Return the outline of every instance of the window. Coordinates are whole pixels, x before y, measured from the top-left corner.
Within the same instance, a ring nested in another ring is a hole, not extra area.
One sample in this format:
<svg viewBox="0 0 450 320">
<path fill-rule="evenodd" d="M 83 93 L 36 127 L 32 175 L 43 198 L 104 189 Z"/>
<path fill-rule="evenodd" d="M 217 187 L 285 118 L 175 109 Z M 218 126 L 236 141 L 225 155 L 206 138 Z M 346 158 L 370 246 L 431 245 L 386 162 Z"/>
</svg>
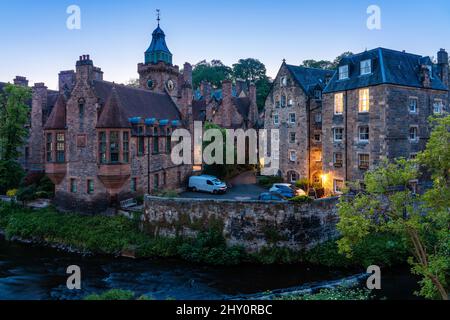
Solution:
<svg viewBox="0 0 450 320">
<path fill-rule="evenodd" d="M 343 93 L 336 93 L 334 97 L 335 97 L 334 110 L 334 114 L 336 115 L 340 115 L 343 113 L 344 105 L 344 97 Z"/>
<path fill-rule="evenodd" d="M 359 127 L 359 141 L 364 142 L 368 142 L 369 140 L 369 127 L 367 126 L 362 126 L 364 127 Z"/>
<path fill-rule="evenodd" d="M 369 169 L 369 165 L 370 165 L 369 161 L 370 157 L 369 154 L 359 154 L 359 167 L 360 169 L 365 170 Z"/>
<path fill-rule="evenodd" d="M 107 163 L 106 146 L 106 133 L 104 132 L 100 132 L 99 135 L 99 160 L 101 164 L 103 164 Z"/>
<path fill-rule="evenodd" d="M 291 150 L 290 152 L 289 150 L 289 158 L 291 162 L 293 162 L 297 161 L 297 156 L 296 151 Z"/>
<path fill-rule="evenodd" d="M 315 134 L 314 136 L 314 140 L 317 142 L 321 142 L 321 134 Z"/>
<path fill-rule="evenodd" d="M 46 138 L 46 156 L 47 162 L 52 162 L 53 160 L 53 134 L 51 133 L 47 133 Z"/>
<path fill-rule="evenodd" d="M 315 116 L 315 123 L 318 124 L 322 123 L 322 114 L 320 113 L 316 113 Z"/>
<path fill-rule="evenodd" d="M 441 114 L 442 114 L 443 110 L 443 102 L 440 100 L 435 100 L 433 106 L 433 113 L 438 115 Z"/>
<path fill-rule="evenodd" d="M 289 116 L 289 121 L 291 124 L 295 124 L 296 122 L 296 114 L 294 113 L 290 113 Z"/>
<path fill-rule="evenodd" d="M 87 180 L 87 193 L 89 194 L 93 194 L 94 192 L 94 181 L 92 180 Z"/>
<path fill-rule="evenodd" d="M 56 149 L 57 153 L 56 155 L 56 159 L 58 163 L 64 163 L 65 161 L 65 134 L 63 133 L 58 133 L 57 136 L 57 142 L 56 140 L 57 145 Z"/>
<path fill-rule="evenodd" d="M 158 190 L 159 186 L 159 176 L 160 175 L 156 174 L 154 176 L 154 189 L 157 190 Z"/>
<path fill-rule="evenodd" d="M 115 131 L 111 131 L 113 132 L 110 132 L 110 138 L 109 142 L 110 152 L 110 162 L 113 163 L 118 163 L 119 161 L 119 149 L 120 151 L 119 142 L 119 132 Z"/>
<path fill-rule="evenodd" d="M 339 80 L 341 80 L 348 79 L 349 77 L 349 67 L 350 66 L 347 65 L 339 67 Z"/>
<path fill-rule="evenodd" d="M 137 192 L 137 178 L 132 178 L 131 181 L 130 188 L 131 192 Z"/>
<path fill-rule="evenodd" d="M 293 99 L 290 98 L 288 101 L 288 106 L 291 107 L 294 105 Z"/>
<path fill-rule="evenodd" d="M 84 101 L 85 100 L 81 99 L 78 106 L 79 106 L 79 115 L 80 129 L 83 130 L 84 124 L 84 120 L 85 108 Z"/>
<path fill-rule="evenodd" d="M 129 163 L 129 132 L 123 132 L 123 142 L 122 140 L 123 148 L 123 163 Z"/>
<path fill-rule="evenodd" d="M 158 154 L 159 152 L 159 144 L 158 129 L 156 128 L 154 128 L 153 145 L 153 154 Z"/>
<path fill-rule="evenodd" d="M 418 140 L 418 128 L 416 127 L 410 127 L 409 132 L 409 137 L 410 141 L 415 142 L 419 141 Z"/>
<path fill-rule="evenodd" d="M 281 87 L 286 87 L 287 85 L 287 78 L 288 77 L 285 76 L 281 77 L 280 82 Z"/>
<path fill-rule="evenodd" d="M 343 140 L 344 129 L 342 128 L 334 128 L 333 131 L 334 140 L 335 142 L 339 142 Z"/>
<path fill-rule="evenodd" d="M 342 167 L 343 165 L 343 154 L 340 152 L 336 153 L 334 153 L 333 156 L 333 161 L 334 167 Z"/>
<path fill-rule="evenodd" d="M 320 90 L 315 90 L 314 92 L 314 96 L 315 100 L 322 100 L 322 91 Z"/>
<path fill-rule="evenodd" d="M 280 115 L 276 114 L 274 116 L 274 125 L 279 125 L 279 116 Z"/>
<path fill-rule="evenodd" d="M 289 142 L 291 143 L 295 143 L 296 141 L 296 133 L 294 132 L 290 132 L 289 137 Z"/>
<path fill-rule="evenodd" d="M 282 108 L 286 107 L 286 105 L 287 99 L 285 95 L 282 95 L 281 98 L 281 106 Z"/>
<path fill-rule="evenodd" d="M 417 112 L 418 99 L 416 98 L 410 98 L 409 101 L 409 113 L 416 114 Z"/>
<path fill-rule="evenodd" d="M 281 104 L 280 99 L 281 98 L 277 97 L 275 102 L 275 106 L 276 108 L 280 108 Z"/>
<path fill-rule="evenodd" d="M 289 179 L 290 183 L 294 183 L 292 184 L 296 183 L 299 179 L 300 181 L 300 177 L 298 173 L 293 171 L 290 171 L 288 174 L 288 181 Z"/>
<path fill-rule="evenodd" d="M 361 75 L 366 75 L 371 73 L 371 60 L 369 59 L 370 60 L 365 60 L 360 62 Z"/>
<path fill-rule="evenodd" d="M 367 88 L 365 89 L 363 89 L 359 90 L 359 112 L 362 113 L 369 112 L 369 106 L 370 102 L 369 93 L 369 89 Z"/>
<path fill-rule="evenodd" d="M 339 193 L 338 194 L 343 192 L 344 186 L 344 182 L 343 180 L 339 180 L 335 179 L 334 182 L 334 189 L 335 193 Z"/>
<path fill-rule="evenodd" d="M 76 179 L 70 179 L 70 189 L 71 193 L 76 193 L 77 191 L 77 183 Z"/>
</svg>

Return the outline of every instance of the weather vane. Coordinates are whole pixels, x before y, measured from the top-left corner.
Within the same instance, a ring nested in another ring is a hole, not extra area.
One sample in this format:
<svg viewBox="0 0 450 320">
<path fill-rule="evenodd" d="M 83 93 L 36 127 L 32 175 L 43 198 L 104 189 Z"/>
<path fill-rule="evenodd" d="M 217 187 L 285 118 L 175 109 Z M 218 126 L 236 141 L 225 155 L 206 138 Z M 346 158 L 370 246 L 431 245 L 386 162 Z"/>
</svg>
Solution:
<svg viewBox="0 0 450 320">
<path fill-rule="evenodd" d="M 161 21 L 160 16 L 160 9 L 157 9 L 156 12 L 157 12 L 157 16 L 158 26 L 160 25 L 160 19 Z"/>
</svg>

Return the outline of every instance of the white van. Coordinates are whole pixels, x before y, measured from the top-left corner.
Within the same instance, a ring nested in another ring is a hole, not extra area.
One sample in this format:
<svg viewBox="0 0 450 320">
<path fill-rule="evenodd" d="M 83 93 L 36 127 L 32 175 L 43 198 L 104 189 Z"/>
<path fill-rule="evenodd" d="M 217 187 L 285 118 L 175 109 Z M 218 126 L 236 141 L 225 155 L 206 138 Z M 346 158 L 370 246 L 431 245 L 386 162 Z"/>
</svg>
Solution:
<svg viewBox="0 0 450 320">
<path fill-rule="evenodd" d="M 227 191 L 227 187 L 225 183 L 221 181 L 216 177 L 207 175 L 203 175 L 199 176 L 194 176 L 190 177 L 189 182 L 189 189 L 195 192 L 201 191 L 210 193 L 215 194 L 224 193 Z"/>
</svg>

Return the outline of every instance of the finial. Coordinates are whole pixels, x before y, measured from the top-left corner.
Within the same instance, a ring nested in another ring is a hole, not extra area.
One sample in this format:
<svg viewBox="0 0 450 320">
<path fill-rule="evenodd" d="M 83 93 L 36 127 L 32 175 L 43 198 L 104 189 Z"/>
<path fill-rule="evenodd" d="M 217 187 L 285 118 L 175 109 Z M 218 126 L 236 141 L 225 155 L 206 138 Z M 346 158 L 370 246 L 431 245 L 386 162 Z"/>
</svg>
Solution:
<svg viewBox="0 0 450 320">
<path fill-rule="evenodd" d="M 160 25 L 160 19 L 161 21 L 160 16 L 160 9 L 158 9 L 156 10 L 157 14 L 158 28 Z"/>
</svg>

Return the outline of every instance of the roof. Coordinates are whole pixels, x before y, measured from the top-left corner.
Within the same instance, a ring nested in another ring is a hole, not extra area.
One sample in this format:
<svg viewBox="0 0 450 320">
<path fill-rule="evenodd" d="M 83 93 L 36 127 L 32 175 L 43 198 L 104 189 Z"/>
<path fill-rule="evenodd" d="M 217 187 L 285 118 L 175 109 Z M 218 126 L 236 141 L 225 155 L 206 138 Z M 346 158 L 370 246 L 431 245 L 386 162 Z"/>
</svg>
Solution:
<svg viewBox="0 0 450 320">
<path fill-rule="evenodd" d="M 97 96 L 104 105 L 103 111 L 107 110 L 108 101 L 117 105 L 120 110 L 127 119 L 139 117 L 145 119 L 150 118 L 154 118 L 158 120 L 162 119 L 166 119 L 171 121 L 176 120 L 181 120 L 181 115 L 177 107 L 169 95 L 131 87 L 120 85 L 105 81 L 94 80 L 92 85 Z M 115 98 L 117 102 L 108 100 L 114 87 L 117 94 Z"/>
<path fill-rule="evenodd" d="M 419 55 L 382 48 L 378 48 L 362 53 L 343 58 L 339 66 L 349 65 L 349 79 L 339 80 L 338 71 L 333 77 L 323 92 L 328 93 L 340 91 L 351 90 L 363 87 L 373 86 L 383 84 L 391 84 L 412 87 L 423 88 L 420 77 L 420 69 L 422 64 L 433 66 L 433 76 L 431 80 L 431 89 L 440 90 L 448 90 L 438 76 L 434 65 L 429 57 L 423 57 Z M 360 62 L 369 59 L 372 61 L 372 73 L 367 75 L 360 76 Z"/>
<path fill-rule="evenodd" d="M 130 123 L 125 116 L 124 109 L 119 98 L 116 87 L 112 87 L 110 94 L 106 103 L 102 111 L 97 124 L 97 128 L 130 128 Z"/>
<path fill-rule="evenodd" d="M 165 39 L 165 34 L 158 24 L 158 27 L 153 31 L 151 44 L 145 53 L 145 64 L 152 63 L 157 63 L 161 61 L 171 64 L 172 62 L 172 54 L 168 48 Z"/>
<path fill-rule="evenodd" d="M 58 95 L 58 96 L 52 111 L 44 127 L 45 130 L 62 130 L 66 129 L 66 103 L 65 99 L 63 95 Z"/>
<path fill-rule="evenodd" d="M 194 100 L 192 104 L 192 109 L 193 117 L 195 121 L 206 121 L 206 102 L 203 98 L 202 100 Z"/>
<path fill-rule="evenodd" d="M 312 91 L 310 90 L 318 85 L 320 85 L 323 89 L 325 86 L 327 76 L 329 79 L 334 75 L 335 71 L 333 70 L 327 70 L 314 68 L 310 68 L 298 66 L 290 65 L 286 64 L 287 69 L 290 71 L 294 79 L 301 88 L 308 94 Z"/>
</svg>

